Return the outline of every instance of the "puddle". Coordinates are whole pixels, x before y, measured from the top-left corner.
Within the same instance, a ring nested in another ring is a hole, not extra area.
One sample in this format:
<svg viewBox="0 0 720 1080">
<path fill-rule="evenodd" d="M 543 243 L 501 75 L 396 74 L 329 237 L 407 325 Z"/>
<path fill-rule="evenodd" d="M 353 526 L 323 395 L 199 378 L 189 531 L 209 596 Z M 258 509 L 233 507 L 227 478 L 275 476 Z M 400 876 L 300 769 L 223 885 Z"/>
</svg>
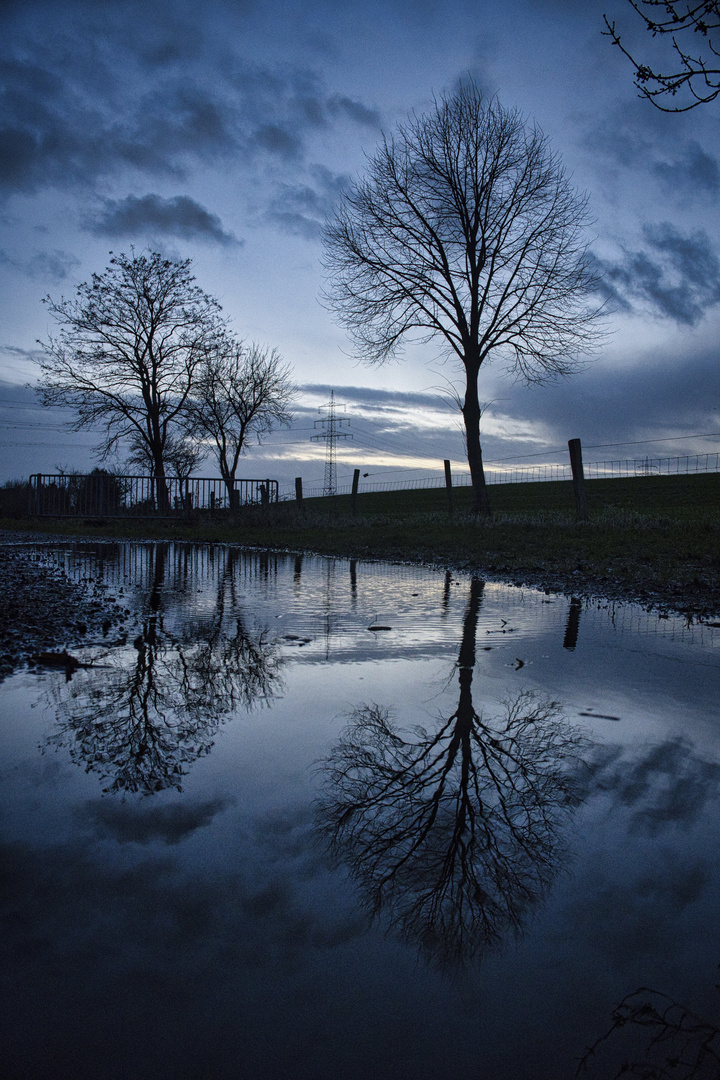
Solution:
<svg viewBox="0 0 720 1080">
<path fill-rule="evenodd" d="M 717 924 L 720 757 L 717 699 L 720 635 L 718 627 L 651 615 L 631 605 L 577 600 L 417 567 L 173 544 L 39 546 L 36 555 L 117 605 L 124 615 L 108 633 L 68 648 L 76 663 L 21 669 L 0 684 L 2 839 L 7 876 L 4 1037 L 13 1074 L 32 1077 L 273 1078 L 443 1078 L 458 1074 L 499 1079 L 570 1080 L 585 1049 L 608 1029 L 612 1007 L 638 986 L 651 986 L 713 1020 L 720 946 Z M 625 1053 L 613 1035 L 585 1075 L 613 1075 Z M 630 1021 L 627 1030 L 642 1051 L 648 1033 Z"/>
</svg>

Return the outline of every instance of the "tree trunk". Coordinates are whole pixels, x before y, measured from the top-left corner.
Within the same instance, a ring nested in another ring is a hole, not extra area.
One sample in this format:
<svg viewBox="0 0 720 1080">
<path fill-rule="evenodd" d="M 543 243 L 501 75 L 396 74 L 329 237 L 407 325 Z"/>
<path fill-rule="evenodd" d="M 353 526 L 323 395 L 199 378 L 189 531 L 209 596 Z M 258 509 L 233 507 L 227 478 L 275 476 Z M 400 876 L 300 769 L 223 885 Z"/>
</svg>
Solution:
<svg viewBox="0 0 720 1080">
<path fill-rule="evenodd" d="M 473 492 L 473 512 L 486 514 L 490 513 L 490 505 L 483 465 L 480 438 L 480 425 L 481 411 L 479 403 L 477 384 L 479 365 L 477 367 L 466 364 L 466 393 L 462 410 L 465 424 L 468 462 L 470 469 Z"/>
<path fill-rule="evenodd" d="M 230 470 L 224 457 L 221 452 L 219 463 L 220 465 L 221 476 L 226 487 L 228 503 L 229 509 L 234 512 L 238 509 L 239 503 L 239 494 L 235 488 L 235 480 L 234 475 Z"/>
<path fill-rule="evenodd" d="M 170 510 L 170 501 L 164 463 L 162 455 L 155 456 L 154 471 L 154 481 L 156 492 L 156 506 L 159 513 L 166 516 Z"/>
</svg>

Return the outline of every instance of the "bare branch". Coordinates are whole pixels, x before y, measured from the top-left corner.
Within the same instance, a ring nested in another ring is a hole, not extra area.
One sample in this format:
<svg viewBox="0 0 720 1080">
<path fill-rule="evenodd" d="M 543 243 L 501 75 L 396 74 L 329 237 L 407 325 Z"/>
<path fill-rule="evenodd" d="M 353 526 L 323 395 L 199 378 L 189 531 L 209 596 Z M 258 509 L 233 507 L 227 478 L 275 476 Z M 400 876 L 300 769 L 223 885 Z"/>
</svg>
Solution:
<svg viewBox="0 0 720 1080">
<path fill-rule="evenodd" d="M 637 60 L 623 44 L 615 22 L 604 15 L 606 28 L 604 32 L 629 60 L 635 69 L 635 84 L 641 94 L 659 109 L 666 112 L 685 112 L 714 100 L 720 95 L 720 49 L 718 45 L 718 32 L 720 28 L 720 0 L 627 0 L 644 21 L 646 29 L 653 37 L 670 37 L 672 44 L 673 70 L 663 73 L 655 66 Z M 686 96 L 682 104 L 667 104 L 679 94 Z"/>
</svg>

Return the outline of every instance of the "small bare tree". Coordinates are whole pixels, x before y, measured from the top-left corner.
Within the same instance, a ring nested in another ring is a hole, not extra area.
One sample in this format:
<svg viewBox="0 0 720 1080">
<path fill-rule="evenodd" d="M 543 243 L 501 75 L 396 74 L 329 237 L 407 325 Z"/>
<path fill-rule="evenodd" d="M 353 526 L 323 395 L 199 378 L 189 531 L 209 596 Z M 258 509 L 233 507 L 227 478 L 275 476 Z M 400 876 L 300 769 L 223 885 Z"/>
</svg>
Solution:
<svg viewBox="0 0 720 1080">
<path fill-rule="evenodd" d="M 253 436 L 258 442 L 277 425 L 289 425 L 292 419 L 290 408 L 294 393 L 289 367 L 275 350 L 252 343 L 248 346 L 227 334 L 217 340 L 215 348 L 204 358 L 187 410 L 188 424 L 194 436 L 212 440 L 219 469 L 227 490 L 230 507 L 236 506 L 235 479 L 240 458 Z"/>
<path fill-rule="evenodd" d="M 190 260 L 172 261 L 155 252 L 139 254 L 113 256 L 104 272 L 77 286 L 75 298 L 43 301 L 61 328 L 57 337 L 40 343 L 45 351 L 39 388 L 44 405 L 66 404 L 76 410 L 75 430 L 99 426 L 105 429 L 99 455 L 104 459 L 124 441 L 146 461 L 156 482 L 158 508 L 167 509 L 169 501 L 166 480 L 169 448 L 176 443 L 187 401 L 201 363 L 221 329 L 220 304 L 194 284 Z"/>
<path fill-rule="evenodd" d="M 575 370 L 579 355 L 596 343 L 599 310 L 585 301 L 595 282 L 583 237 L 587 202 L 572 189 L 557 158 L 538 128 L 527 128 L 517 111 L 504 109 L 496 100 L 487 103 L 471 81 L 451 96 L 442 96 L 429 115 L 415 116 L 382 144 L 368 165 L 367 176 L 348 191 L 325 233 L 328 285 L 325 296 L 354 340 L 360 357 L 379 364 L 395 356 L 407 335 L 439 340 L 465 371 L 463 414 L 476 510 L 489 511 L 481 451 L 478 376 L 482 365 L 495 353 L 505 354 L 516 374 L 533 383 Z"/>
<path fill-rule="evenodd" d="M 670 37 L 674 54 L 672 69 L 664 74 L 644 62 L 637 61 L 623 45 L 615 23 L 605 15 L 606 34 L 631 62 L 635 70 L 635 84 L 641 95 L 663 112 L 684 112 L 716 99 L 720 93 L 720 0 L 627 0 L 644 21 L 646 29 L 654 37 Z M 675 105 L 674 100 L 679 92 L 687 92 L 688 98 Z"/>
<path fill-rule="evenodd" d="M 173 432 L 167 439 L 164 450 L 165 483 L 170 475 L 179 481 L 181 491 L 186 482 L 204 456 L 202 444 L 189 434 Z M 129 441 L 130 452 L 126 460 L 127 467 L 139 468 L 144 472 L 149 472 L 150 476 L 154 476 L 153 461 L 148 452 L 148 448 L 145 442 L 137 437 L 131 437 Z"/>
</svg>

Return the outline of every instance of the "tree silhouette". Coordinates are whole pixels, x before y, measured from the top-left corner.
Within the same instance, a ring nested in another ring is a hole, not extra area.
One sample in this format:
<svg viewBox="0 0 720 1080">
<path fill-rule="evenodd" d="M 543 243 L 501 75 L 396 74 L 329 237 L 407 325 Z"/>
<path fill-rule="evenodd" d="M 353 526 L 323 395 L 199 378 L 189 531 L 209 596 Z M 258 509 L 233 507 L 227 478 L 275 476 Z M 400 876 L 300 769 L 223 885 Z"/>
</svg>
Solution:
<svg viewBox="0 0 720 1080">
<path fill-rule="evenodd" d="M 227 333 L 219 336 L 200 367 L 194 391 L 188 402 L 188 427 L 193 436 L 212 441 L 219 470 L 227 489 L 229 507 L 235 508 L 237 500 L 235 480 L 240 458 L 253 437 L 259 440 L 278 425 L 288 426 L 292 419 L 290 408 L 294 392 L 290 377 L 290 370 L 275 349 L 264 348 L 254 343 L 247 346 Z"/>
<path fill-rule="evenodd" d="M 143 453 L 156 483 L 158 509 L 164 512 L 170 508 L 166 479 L 167 456 L 183 414 L 200 363 L 220 329 L 220 304 L 194 284 L 190 260 L 172 261 L 155 252 L 138 254 L 113 256 L 104 272 L 77 286 L 75 298 L 44 301 L 60 328 L 58 336 L 40 343 L 45 351 L 39 388 L 44 405 L 66 405 L 76 410 L 75 430 L 103 425 L 105 433 L 100 456 L 105 457 L 127 439 L 134 454 Z"/>
<path fill-rule="evenodd" d="M 588 1049 L 581 1059 L 575 1076 L 584 1074 L 602 1047 L 622 1029 L 627 1035 L 629 1027 L 646 1033 L 644 1044 L 636 1053 L 625 1051 L 622 1062 L 611 1078 L 617 1080 L 621 1077 L 634 1077 L 638 1080 L 716 1080 L 720 1074 L 720 1028 L 660 991 L 647 987 L 640 987 L 625 997 L 614 1009 L 610 1029 Z"/>
<path fill-rule="evenodd" d="M 475 83 L 467 82 L 453 95 L 442 96 L 427 115 L 415 116 L 384 141 L 368 164 L 367 177 L 350 188 L 325 231 L 326 261 L 329 277 L 326 299 L 349 332 L 362 359 L 379 364 L 397 355 L 404 339 L 434 340 L 463 367 L 465 388 L 461 406 L 476 510 L 489 511 L 480 443 L 481 407 L 477 385 L 481 367 L 493 356 L 503 356 L 517 375 L 528 382 L 541 382 L 576 369 L 579 354 L 597 343 L 599 307 L 587 301 L 596 284 L 585 240 L 586 200 L 573 190 L 558 159 L 539 130 L 527 126 L 518 112 L 504 109 L 496 100 L 485 101 Z"/>
<path fill-rule="evenodd" d="M 472 579 L 458 660 L 459 702 L 453 715 L 440 719 L 434 733 L 420 727 L 402 731 L 393 721 L 390 710 L 373 703 L 361 706 L 323 766 L 325 780 L 317 811 L 317 825 L 335 858 L 348 865 L 372 914 L 385 910 L 392 928 L 440 965 L 469 960 L 500 941 L 506 931 L 520 932 L 526 914 L 541 898 L 561 863 L 560 825 L 580 799 L 580 786 L 572 775 L 586 740 L 561 717 L 557 704 L 525 691 L 507 703 L 503 716 L 487 719 L 475 710 L 472 697 L 477 621 L 484 584 Z"/>
<path fill-rule="evenodd" d="M 637 60 L 623 45 L 615 23 L 604 16 L 608 36 L 630 61 L 635 69 L 635 84 L 641 95 L 663 112 L 685 112 L 714 100 L 720 95 L 720 51 L 719 47 L 720 19 L 720 1 L 714 0 L 627 0 L 642 18 L 648 32 L 654 37 L 670 37 L 674 56 L 671 70 L 662 73 L 656 66 Z M 675 96 L 684 91 L 689 95 L 689 102 L 674 105 Z"/>
</svg>

